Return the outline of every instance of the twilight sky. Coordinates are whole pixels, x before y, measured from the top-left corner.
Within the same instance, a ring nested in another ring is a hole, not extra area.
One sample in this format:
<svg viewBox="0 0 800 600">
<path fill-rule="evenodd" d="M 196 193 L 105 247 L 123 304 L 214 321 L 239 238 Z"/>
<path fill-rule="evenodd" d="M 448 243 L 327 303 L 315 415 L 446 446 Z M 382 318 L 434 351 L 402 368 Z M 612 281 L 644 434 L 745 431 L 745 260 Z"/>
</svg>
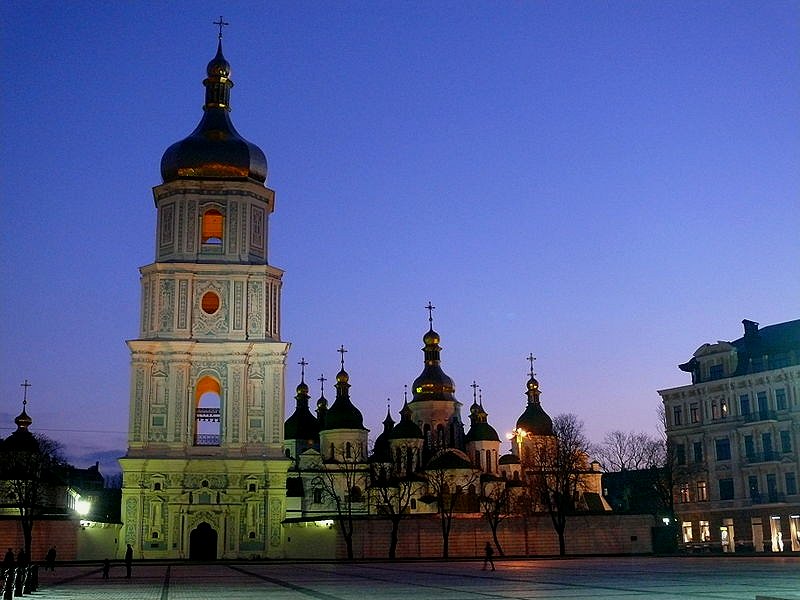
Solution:
<svg viewBox="0 0 800 600">
<path fill-rule="evenodd" d="M 528 352 L 534 353 L 547 413 L 576 412 L 595 442 L 612 429 L 656 431 L 657 390 L 691 382 L 677 367 L 702 343 L 739 338 L 744 317 L 767 325 L 800 317 L 800 2 L 554 2 L 516 1 L 42 2 L 7 0 L 0 5 L 3 77 L 0 182 L 3 227 L 0 350 L 0 437 L 12 432 L 27 377 L 32 428 L 61 441 L 74 464 L 85 467 L 99 459 L 108 474 L 126 448 L 130 356 L 124 341 L 137 337 L 140 293 L 137 268 L 153 261 L 155 211 L 150 188 L 160 183 L 159 163 L 164 149 L 190 133 L 201 117 L 205 68 L 217 48 L 214 20 L 225 15 L 224 53 L 232 66 L 232 118 L 241 135 L 264 149 L 277 202 L 270 224 L 270 263 L 284 269 L 282 334 L 292 345 L 287 372 L 287 416 L 292 412 L 301 356 L 316 399 L 320 372 L 332 381 L 344 343 L 353 399 L 375 439 L 390 397 L 396 420 L 404 389 L 421 372 L 427 301 L 435 304 L 434 326 L 442 337 L 444 370 L 455 380 L 466 423 L 473 379 L 480 385 L 489 420 L 503 436 L 524 410 Z"/>
</svg>

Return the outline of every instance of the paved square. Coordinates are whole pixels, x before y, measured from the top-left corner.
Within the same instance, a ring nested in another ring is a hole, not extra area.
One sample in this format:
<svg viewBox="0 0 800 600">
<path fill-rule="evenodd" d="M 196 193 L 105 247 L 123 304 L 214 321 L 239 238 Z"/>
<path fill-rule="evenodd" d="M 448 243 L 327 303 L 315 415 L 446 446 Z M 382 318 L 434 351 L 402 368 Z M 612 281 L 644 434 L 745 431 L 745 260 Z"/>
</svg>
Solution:
<svg viewBox="0 0 800 600">
<path fill-rule="evenodd" d="M 435 598 L 439 600 L 510 599 L 638 599 L 653 598 L 661 600 L 754 600 L 758 595 L 800 600 L 800 557 L 717 557 L 656 557 L 496 560 L 497 571 L 483 571 L 481 562 L 469 561 L 438 562 L 434 561 L 405 562 L 313 563 L 259 562 L 196 564 L 134 564 L 132 580 L 124 579 L 124 566 L 114 566 L 109 580 L 102 580 L 99 566 L 61 566 L 53 573 L 40 573 L 40 590 L 32 597 L 43 599 L 116 599 L 168 600 L 225 599 L 244 600 L 269 598 L 274 599 L 362 600 L 373 598 L 400 600 Z"/>
</svg>

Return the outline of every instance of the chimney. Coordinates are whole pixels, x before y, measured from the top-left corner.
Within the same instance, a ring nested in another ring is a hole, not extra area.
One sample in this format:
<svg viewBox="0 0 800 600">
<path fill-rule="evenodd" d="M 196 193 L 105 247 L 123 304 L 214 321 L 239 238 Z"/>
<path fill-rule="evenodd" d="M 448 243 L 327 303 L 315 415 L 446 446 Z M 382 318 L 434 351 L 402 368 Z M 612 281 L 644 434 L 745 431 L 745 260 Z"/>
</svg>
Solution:
<svg viewBox="0 0 800 600">
<path fill-rule="evenodd" d="M 742 323 L 744 327 L 744 336 L 747 337 L 758 335 L 758 331 L 759 323 L 750 320 L 744 319 Z"/>
</svg>

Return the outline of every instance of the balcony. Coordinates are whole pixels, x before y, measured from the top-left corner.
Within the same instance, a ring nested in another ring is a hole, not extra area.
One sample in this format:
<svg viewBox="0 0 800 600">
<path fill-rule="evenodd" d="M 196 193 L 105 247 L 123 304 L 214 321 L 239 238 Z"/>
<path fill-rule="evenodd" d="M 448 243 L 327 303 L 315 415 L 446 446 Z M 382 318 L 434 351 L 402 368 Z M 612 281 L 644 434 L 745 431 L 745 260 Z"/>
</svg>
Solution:
<svg viewBox="0 0 800 600">
<path fill-rule="evenodd" d="M 220 446 L 221 436 L 218 434 L 196 434 L 194 444 L 196 446 Z"/>
<path fill-rule="evenodd" d="M 777 421 L 777 412 L 770 410 L 759 411 L 753 412 L 743 415 L 743 421 L 746 423 L 752 423 L 762 421 Z"/>
<path fill-rule="evenodd" d="M 773 451 L 767 451 L 763 452 L 759 452 L 749 453 L 744 456 L 748 464 L 762 463 L 767 462 L 780 461 L 780 453 Z"/>
</svg>

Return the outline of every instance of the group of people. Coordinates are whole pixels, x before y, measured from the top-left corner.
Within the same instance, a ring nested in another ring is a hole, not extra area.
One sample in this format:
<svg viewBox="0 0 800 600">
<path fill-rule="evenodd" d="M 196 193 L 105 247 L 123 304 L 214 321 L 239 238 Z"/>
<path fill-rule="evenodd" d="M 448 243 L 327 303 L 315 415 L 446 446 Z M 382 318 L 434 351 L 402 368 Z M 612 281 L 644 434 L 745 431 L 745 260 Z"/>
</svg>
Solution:
<svg viewBox="0 0 800 600">
<path fill-rule="evenodd" d="M 9 548 L 4 557 L 2 564 L 2 574 L 7 571 L 16 567 L 21 568 L 28 566 L 29 562 L 29 558 L 24 549 L 20 549 L 16 556 L 13 549 Z M 54 546 L 48 550 L 45 556 L 44 567 L 45 571 L 54 571 L 57 552 Z M 132 546 L 128 543 L 125 555 L 124 562 L 126 569 L 126 578 L 130 579 L 132 570 L 133 552 Z M 108 579 L 111 566 L 110 559 L 104 559 L 102 567 L 102 578 Z"/>
</svg>

